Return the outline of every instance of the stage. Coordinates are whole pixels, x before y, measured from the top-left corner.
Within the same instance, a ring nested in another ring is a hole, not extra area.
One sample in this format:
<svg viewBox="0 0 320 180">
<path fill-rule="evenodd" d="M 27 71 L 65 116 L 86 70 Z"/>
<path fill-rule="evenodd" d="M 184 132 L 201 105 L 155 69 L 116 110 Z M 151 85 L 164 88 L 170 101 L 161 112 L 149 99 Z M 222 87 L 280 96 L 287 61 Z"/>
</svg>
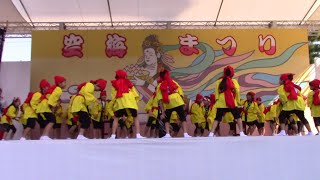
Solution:
<svg viewBox="0 0 320 180">
<path fill-rule="evenodd" d="M 298 180 L 302 179 L 311 180 L 319 180 L 318 174 L 320 158 L 320 136 L 307 136 L 299 137 L 231 137 L 175 139 L 155 139 L 79 140 L 27 141 L 0 141 L 1 179 L 16 180 L 97 180 L 107 179 L 114 180 L 121 179 L 126 180 L 130 179 L 139 180 L 230 180 Z"/>
</svg>

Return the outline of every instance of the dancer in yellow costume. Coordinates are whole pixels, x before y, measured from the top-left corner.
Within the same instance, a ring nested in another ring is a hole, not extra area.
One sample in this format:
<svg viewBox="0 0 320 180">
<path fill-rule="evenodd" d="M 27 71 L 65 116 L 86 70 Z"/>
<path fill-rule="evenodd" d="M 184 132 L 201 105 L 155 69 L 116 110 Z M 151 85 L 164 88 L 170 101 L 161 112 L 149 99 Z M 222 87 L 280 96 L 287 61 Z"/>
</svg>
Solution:
<svg viewBox="0 0 320 180">
<path fill-rule="evenodd" d="M 317 129 L 318 133 L 319 136 L 320 132 L 320 89 L 320 80 L 316 79 L 312 81 L 309 84 L 311 91 L 308 95 L 308 106 L 309 106 L 311 110 L 311 114 L 314 120 L 314 123 Z"/>
<path fill-rule="evenodd" d="M 87 139 L 84 135 L 85 131 L 90 127 L 91 119 L 89 113 L 88 107 L 92 107 L 97 100 L 95 96 L 94 95 L 94 91 L 103 91 L 106 87 L 107 81 L 102 79 L 98 79 L 90 82 L 84 83 L 83 82 L 79 88 L 78 87 L 79 92 L 74 98 L 72 101 L 71 109 L 71 113 L 79 119 L 80 125 L 80 129 L 79 134 L 77 138 L 78 139 L 82 140 L 83 139 Z"/>
<path fill-rule="evenodd" d="M 195 137 L 203 135 L 206 124 L 205 114 L 205 110 L 203 105 L 203 101 L 204 97 L 200 94 L 197 94 L 195 102 L 191 105 L 190 113 L 191 117 L 191 121 L 195 126 L 196 127 L 194 131 L 194 135 Z"/>
<path fill-rule="evenodd" d="M 282 106 L 282 110 L 279 115 L 280 125 L 281 132 L 277 135 L 284 136 L 286 135 L 285 128 L 285 124 L 288 119 L 289 119 L 291 114 L 296 114 L 300 120 L 305 126 L 308 130 L 308 135 L 313 135 L 309 124 L 307 120 L 304 115 L 305 105 L 303 98 L 301 94 L 301 88 L 293 83 L 292 80 L 293 79 L 292 74 L 283 74 L 280 76 L 279 83 L 280 85 L 278 89 L 278 93 Z"/>
<path fill-rule="evenodd" d="M 120 118 L 126 115 L 126 111 L 129 110 L 132 115 L 134 119 L 136 131 L 136 137 L 139 138 L 143 138 L 140 134 L 140 124 L 138 118 L 137 109 L 138 111 L 138 106 L 139 96 L 135 88 L 131 82 L 127 78 L 127 74 L 125 71 L 121 70 L 117 70 L 115 80 L 112 81 L 112 93 L 111 91 L 112 100 L 114 103 L 114 115 L 115 113 L 114 121 L 112 129 L 112 133 L 111 138 L 114 139 L 116 138 L 116 132 L 118 125 L 119 118 Z"/>
<path fill-rule="evenodd" d="M 163 113 L 161 115 L 161 119 L 165 121 L 165 125 L 166 133 L 165 138 L 170 138 L 170 128 L 169 123 L 171 115 L 173 111 L 176 111 L 182 123 L 183 132 L 184 132 L 183 136 L 187 138 L 190 137 L 187 132 L 186 116 L 184 108 L 185 103 L 183 99 L 184 95 L 183 91 L 179 84 L 173 80 L 172 79 L 168 70 L 164 70 L 160 72 L 160 82 L 157 88 L 157 98 L 159 101 L 160 106 L 161 110 Z"/>
<path fill-rule="evenodd" d="M 263 105 L 262 100 L 259 96 L 257 99 L 256 97 L 256 101 L 258 105 L 260 111 L 260 115 L 258 115 L 258 124 L 257 126 L 259 135 L 262 136 L 264 136 L 265 130 L 264 125 L 265 127 L 266 117 L 264 113 L 265 109 L 264 103 Z"/>
<path fill-rule="evenodd" d="M 236 79 L 232 79 L 234 75 L 234 70 L 231 66 L 227 66 L 224 70 L 223 76 L 216 83 L 215 93 L 216 99 L 215 107 L 217 108 L 217 112 L 215 120 L 213 123 L 213 127 L 209 135 L 211 137 L 213 137 L 217 126 L 222 121 L 223 115 L 227 112 L 231 112 L 236 120 L 237 123 L 240 131 L 240 136 L 246 136 L 243 131 L 242 121 L 238 107 L 240 103 L 240 87 L 238 82 Z"/>
<path fill-rule="evenodd" d="M 13 120 L 17 118 L 19 111 L 19 107 L 21 102 L 20 99 L 21 98 L 15 97 L 11 104 L 6 108 L 4 109 L 3 114 L 1 118 L 1 122 L 2 126 L 3 127 L 5 131 L 3 135 L 3 140 L 9 139 L 11 140 L 14 136 L 15 132 L 16 134 L 16 129 L 13 123 Z M 11 129 L 12 132 L 10 137 L 7 137 Z"/>
</svg>

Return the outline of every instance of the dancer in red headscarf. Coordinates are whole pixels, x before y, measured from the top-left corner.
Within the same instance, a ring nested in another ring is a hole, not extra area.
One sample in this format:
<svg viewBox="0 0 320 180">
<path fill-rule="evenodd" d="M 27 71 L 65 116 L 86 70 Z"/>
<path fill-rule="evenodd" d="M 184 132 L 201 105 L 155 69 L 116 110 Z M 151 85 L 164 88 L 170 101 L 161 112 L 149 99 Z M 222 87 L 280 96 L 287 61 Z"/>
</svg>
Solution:
<svg viewBox="0 0 320 180">
<path fill-rule="evenodd" d="M 156 98 L 156 93 L 155 91 L 152 97 L 151 97 L 145 107 L 145 110 L 148 114 L 148 120 L 145 127 L 144 132 L 144 136 L 148 137 L 149 132 L 150 130 L 150 135 L 149 137 L 153 138 L 158 136 L 156 131 L 158 131 L 159 127 L 157 126 L 159 126 L 158 122 L 159 108 L 158 102 Z"/>
<path fill-rule="evenodd" d="M 194 136 L 201 136 L 203 135 L 206 123 L 205 116 L 205 110 L 203 104 L 204 97 L 200 94 L 197 94 L 195 102 L 191 105 L 190 114 L 191 121 L 195 126 L 196 127 L 194 131 Z"/>
<path fill-rule="evenodd" d="M 44 129 L 41 137 L 40 140 L 50 140 L 49 135 L 50 132 L 56 122 L 55 111 L 56 113 L 56 108 L 58 107 L 58 103 L 62 94 L 62 89 L 66 88 L 66 78 L 65 78 L 61 76 L 55 76 L 54 79 L 55 84 L 49 88 L 49 89 L 46 94 L 42 95 L 41 99 L 45 102 L 41 105 L 43 105 L 43 111 L 40 110 L 42 120 L 46 122 L 46 125 Z"/>
<path fill-rule="evenodd" d="M 70 111 L 73 115 L 73 120 L 75 121 L 79 120 L 80 124 L 80 127 L 79 134 L 77 137 L 78 140 L 89 139 L 84 136 L 85 131 L 90 127 L 91 122 L 91 118 L 89 112 L 89 107 L 92 107 L 97 101 L 96 97 L 94 95 L 94 91 L 104 91 L 106 87 L 107 83 L 107 81 L 102 79 L 97 79 L 99 80 L 89 81 L 91 82 L 81 83 L 78 87 L 78 94 L 71 100 L 71 104 Z"/>
<path fill-rule="evenodd" d="M 3 140 L 10 139 L 10 140 L 13 139 L 15 132 L 16 134 L 16 129 L 13 123 L 13 120 L 16 119 L 19 112 L 19 107 L 21 103 L 20 98 L 16 97 L 15 97 L 10 105 L 4 109 L 3 113 L 1 117 L 1 122 L 2 126 L 4 129 Z M 7 137 L 8 133 L 9 135 L 10 130 L 12 131 L 10 137 Z"/>
<path fill-rule="evenodd" d="M 305 105 L 303 97 L 300 92 L 301 88 L 293 83 L 292 81 L 293 77 L 292 78 L 293 74 L 288 73 L 290 74 L 283 74 L 280 76 L 279 83 L 280 85 L 278 89 L 278 93 L 282 106 L 282 110 L 280 113 L 279 118 L 280 122 L 280 126 L 281 132 L 277 135 L 284 136 L 286 135 L 285 129 L 286 121 L 290 119 L 291 114 L 296 114 L 296 115 L 309 131 L 308 135 L 313 135 L 309 124 L 307 120 L 304 115 Z"/>
<path fill-rule="evenodd" d="M 24 112 L 24 117 L 27 121 L 27 125 L 23 132 L 22 136 L 20 140 L 26 140 L 27 135 L 29 134 L 30 130 L 34 128 L 35 124 L 34 120 L 36 120 L 40 126 L 40 134 L 42 134 L 44 127 L 45 129 L 46 124 L 43 124 L 46 122 L 42 120 L 42 119 L 38 113 L 38 108 L 40 109 L 41 107 L 42 106 L 38 107 L 39 105 L 40 104 L 42 95 L 46 94 L 48 90 L 50 87 L 50 85 L 48 81 L 44 79 L 42 79 L 39 85 L 40 91 L 34 93 L 30 93 L 27 99 L 26 100 L 27 104 L 25 105 Z"/>
<path fill-rule="evenodd" d="M 227 112 L 231 112 L 237 122 L 240 133 L 240 136 L 246 136 L 243 131 L 242 121 L 240 115 L 240 113 L 238 107 L 240 104 L 240 87 L 237 80 L 231 78 L 234 76 L 234 69 L 230 66 L 228 66 L 224 68 L 224 75 L 218 80 L 216 84 L 215 93 L 216 101 L 215 106 L 217 109 L 215 120 L 213 123 L 213 127 L 209 135 L 211 137 L 213 137 L 217 126 L 222 121 L 223 115 Z"/>
<path fill-rule="evenodd" d="M 257 129 L 258 127 L 258 132 L 260 136 L 264 136 L 265 127 L 264 129 L 265 123 L 265 115 L 264 110 L 265 112 L 265 107 L 263 103 L 262 104 L 262 100 L 259 96 L 257 99 L 256 97 L 256 101 L 257 103 L 261 114 L 258 117 L 258 122 Z"/>
<path fill-rule="evenodd" d="M 105 113 L 106 105 L 107 95 L 106 91 L 101 91 L 100 96 L 100 97 L 90 110 L 91 117 L 93 125 L 93 138 L 96 139 L 101 139 L 103 135 L 102 131 L 103 131 L 104 122 L 105 118 Z"/>
<path fill-rule="evenodd" d="M 49 138 L 49 134 L 53 127 L 56 121 L 55 114 L 56 107 L 58 106 L 58 102 L 62 94 L 62 88 L 63 90 L 66 86 L 66 80 L 64 77 L 60 76 L 55 76 L 54 78 L 55 84 L 49 88 L 45 95 L 44 93 L 40 99 L 40 102 L 37 108 L 37 113 L 41 114 L 40 115 L 39 117 L 41 122 L 45 126 L 44 130 L 40 139 L 43 140 L 51 140 L 51 138 Z"/>
<path fill-rule="evenodd" d="M 180 120 L 182 121 L 182 125 L 184 133 L 184 137 L 190 137 L 187 132 L 186 117 L 184 109 L 184 105 L 185 105 L 183 98 L 184 94 L 179 84 L 173 80 L 172 79 L 168 70 L 164 70 L 160 72 L 160 82 L 157 88 L 157 99 L 159 100 L 161 111 L 162 109 L 161 119 L 166 121 L 165 122 L 166 133 L 165 138 L 170 138 L 170 125 L 169 123 L 172 112 L 176 111 L 178 115 Z"/>
<path fill-rule="evenodd" d="M 255 93 L 253 92 L 248 92 L 246 96 L 247 96 L 247 100 L 244 102 L 243 107 L 243 113 L 242 119 L 245 119 L 246 122 L 249 127 L 247 131 L 248 136 L 249 135 L 252 135 L 255 129 L 255 128 L 259 126 L 258 120 L 258 116 L 262 115 L 261 114 L 260 110 L 256 101 L 255 100 Z"/>
<path fill-rule="evenodd" d="M 116 138 L 116 131 L 118 127 L 118 124 L 119 118 L 125 117 L 123 116 L 129 117 L 128 113 L 127 112 L 133 117 L 136 129 L 136 138 L 143 138 L 140 134 L 140 124 L 138 118 L 138 113 L 137 115 L 139 97 L 138 93 L 132 83 L 127 78 L 127 74 L 125 71 L 121 70 L 117 70 L 115 80 L 112 81 L 112 92 L 111 92 L 113 108 L 115 112 L 115 115 L 112 129 L 112 133 L 111 138 L 114 139 Z"/>
<path fill-rule="evenodd" d="M 308 95 L 308 106 L 309 106 L 311 110 L 311 114 L 313 117 L 315 126 L 316 126 L 318 133 L 319 136 L 320 134 L 320 89 L 320 80 L 316 79 L 310 82 L 309 83 L 310 89 L 312 90 Z"/>
</svg>

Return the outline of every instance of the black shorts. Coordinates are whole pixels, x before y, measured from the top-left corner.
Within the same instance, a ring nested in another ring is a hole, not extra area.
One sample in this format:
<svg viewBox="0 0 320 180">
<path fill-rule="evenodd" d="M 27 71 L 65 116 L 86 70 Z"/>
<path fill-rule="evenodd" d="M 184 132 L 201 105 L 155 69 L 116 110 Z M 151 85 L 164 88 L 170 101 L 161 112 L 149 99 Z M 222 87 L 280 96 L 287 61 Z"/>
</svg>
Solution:
<svg viewBox="0 0 320 180">
<path fill-rule="evenodd" d="M 59 124 L 55 123 L 53 127 L 53 129 L 61 129 L 61 123 Z"/>
<path fill-rule="evenodd" d="M 184 108 L 183 104 L 182 106 L 180 106 L 170 109 L 166 109 L 165 112 L 166 117 L 165 122 L 169 122 L 171 116 L 173 111 L 176 111 L 179 117 L 180 121 L 186 121 L 186 117 L 184 109 Z"/>
<path fill-rule="evenodd" d="M 258 124 L 259 124 L 257 120 L 254 121 L 245 123 L 247 124 L 245 125 L 251 126 L 255 126 L 253 125 L 258 126 Z"/>
<path fill-rule="evenodd" d="M 5 131 L 5 132 L 9 132 L 11 129 L 13 134 L 14 133 L 16 132 L 16 129 L 14 125 L 12 125 L 5 123 L 6 124 L 2 124 L 2 126 Z"/>
<path fill-rule="evenodd" d="M 151 129 L 154 129 L 155 128 L 155 124 L 152 123 L 155 121 L 157 121 L 157 119 L 151 116 L 148 118 L 148 120 L 146 126 L 147 127 L 151 127 Z"/>
<path fill-rule="evenodd" d="M 258 123 L 257 126 L 258 129 L 264 128 L 265 123 Z"/>
<path fill-rule="evenodd" d="M 170 123 L 171 126 L 173 131 L 177 133 L 178 132 L 179 132 L 181 127 L 176 123 Z"/>
<path fill-rule="evenodd" d="M 128 108 L 130 109 L 121 109 L 115 112 L 115 117 L 119 118 L 124 116 L 128 116 L 127 111 L 128 110 L 129 110 L 131 114 L 134 118 L 137 117 L 137 110 L 136 109 L 132 109 Z"/>
<path fill-rule="evenodd" d="M 315 126 L 320 126 L 320 117 L 313 117 Z"/>
<path fill-rule="evenodd" d="M 94 130 L 95 129 L 103 129 L 103 122 L 102 121 L 100 122 L 93 120 L 92 121 Z"/>
<path fill-rule="evenodd" d="M 307 120 L 304 115 L 304 111 L 300 110 L 296 110 L 286 111 L 282 110 L 280 113 L 279 117 L 280 123 L 286 123 L 287 120 L 289 120 L 291 115 L 294 114 L 297 116 L 304 125 L 309 124 Z"/>
<path fill-rule="evenodd" d="M 34 129 L 36 124 L 37 118 L 29 118 L 27 119 L 27 123 L 28 124 L 24 125 L 24 129 L 29 128 Z"/>
<path fill-rule="evenodd" d="M 221 122 L 223 117 L 225 113 L 230 112 L 231 112 L 234 118 L 235 120 L 236 118 L 236 120 L 240 118 L 240 113 L 238 108 L 232 108 L 234 109 L 228 108 L 217 108 L 217 111 L 215 120 L 218 120 L 216 121 Z"/>
<path fill-rule="evenodd" d="M 79 126 L 83 129 L 88 129 L 90 127 L 91 119 L 89 113 L 84 111 L 81 111 L 77 112 L 77 113 L 79 117 L 79 121 L 81 124 L 81 126 Z"/>
<path fill-rule="evenodd" d="M 47 125 L 47 124 L 51 123 L 55 123 L 56 121 L 55 115 L 53 113 L 45 112 L 46 113 L 42 113 L 38 116 L 39 118 L 38 117 L 38 122 L 39 124 L 41 129 L 44 129 Z"/>
</svg>

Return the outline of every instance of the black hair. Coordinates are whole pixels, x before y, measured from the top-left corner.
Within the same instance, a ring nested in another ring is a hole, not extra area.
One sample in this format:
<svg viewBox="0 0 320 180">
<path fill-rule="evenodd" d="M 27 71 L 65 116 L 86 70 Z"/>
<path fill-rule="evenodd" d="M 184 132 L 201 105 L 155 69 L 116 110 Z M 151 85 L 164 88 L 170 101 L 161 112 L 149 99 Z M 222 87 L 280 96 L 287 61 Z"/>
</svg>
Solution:
<svg viewBox="0 0 320 180">
<path fill-rule="evenodd" d="M 226 69 L 224 73 L 224 76 L 220 84 L 219 85 L 219 92 L 224 92 L 226 89 L 226 84 L 227 76 L 228 78 L 231 74 L 231 73 L 230 69 Z"/>
<path fill-rule="evenodd" d="M 160 73 L 160 77 L 163 78 L 164 78 L 165 74 L 169 71 L 165 69 L 166 70 L 161 71 Z"/>
</svg>

